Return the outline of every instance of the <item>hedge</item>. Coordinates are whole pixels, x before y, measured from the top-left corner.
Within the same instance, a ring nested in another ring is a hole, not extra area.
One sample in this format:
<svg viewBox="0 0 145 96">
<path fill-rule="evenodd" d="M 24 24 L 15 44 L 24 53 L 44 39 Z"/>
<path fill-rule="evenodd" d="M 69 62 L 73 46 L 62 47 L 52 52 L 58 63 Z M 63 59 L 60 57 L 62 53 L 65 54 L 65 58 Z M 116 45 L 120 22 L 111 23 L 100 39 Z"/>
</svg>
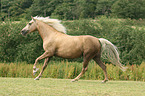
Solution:
<svg viewBox="0 0 145 96">
<path fill-rule="evenodd" d="M 145 59 L 144 55 L 145 53 L 145 42 L 144 44 L 145 38 L 145 30 L 143 25 L 141 28 L 137 26 L 134 20 L 127 19 L 109 18 L 103 17 L 99 17 L 95 19 L 88 19 L 69 21 L 64 21 L 62 22 L 67 29 L 67 34 L 72 35 L 91 35 L 100 38 L 105 38 L 112 42 L 113 44 L 117 46 L 120 52 L 120 57 L 122 61 L 122 63 L 127 64 L 141 64 Z M 37 32 L 32 33 L 27 35 L 28 36 L 23 37 L 20 32 L 23 27 L 29 22 L 27 21 L 18 21 L 20 22 L 12 21 L 8 21 L 4 22 L 0 22 L 0 35 L 1 36 L 0 41 L 0 62 L 21 62 L 34 63 L 35 59 L 39 56 L 44 52 L 43 49 L 42 45 L 43 43 L 41 38 Z M 74 59 L 77 61 L 82 61 L 81 57 L 80 59 Z M 61 59 L 55 58 L 53 59 L 58 61 Z"/>
</svg>

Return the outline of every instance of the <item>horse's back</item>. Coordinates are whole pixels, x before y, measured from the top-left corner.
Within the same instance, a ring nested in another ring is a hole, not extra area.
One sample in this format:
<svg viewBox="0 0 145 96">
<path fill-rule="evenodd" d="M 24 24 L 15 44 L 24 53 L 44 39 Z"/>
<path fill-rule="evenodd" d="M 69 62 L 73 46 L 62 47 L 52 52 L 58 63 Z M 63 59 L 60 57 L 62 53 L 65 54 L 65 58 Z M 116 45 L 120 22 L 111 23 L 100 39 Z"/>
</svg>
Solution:
<svg viewBox="0 0 145 96">
<path fill-rule="evenodd" d="M 83 48 L 84 46 L 84 51 L 91 52 L 96 52 L 100 51 L 101 47 L 101 45 L 98 38 L 88 35 L 86 35 L 85 37 L 84 35 L 84 39 L 83 43 L 84 41 L 84 45 Z"/>
<path fill-rule="evenodd" d="M 59 39 L 55 42 L 57 42 L 56 47 L 57 51 L 56 49 L 55 55 L 63 58 L 77 58 L 81 56 L 82 56 L 83 50 L 83 38 L 79 36 L 71 36 L 67 35 L 62 37 L 56 38 Z"/>
</svg>

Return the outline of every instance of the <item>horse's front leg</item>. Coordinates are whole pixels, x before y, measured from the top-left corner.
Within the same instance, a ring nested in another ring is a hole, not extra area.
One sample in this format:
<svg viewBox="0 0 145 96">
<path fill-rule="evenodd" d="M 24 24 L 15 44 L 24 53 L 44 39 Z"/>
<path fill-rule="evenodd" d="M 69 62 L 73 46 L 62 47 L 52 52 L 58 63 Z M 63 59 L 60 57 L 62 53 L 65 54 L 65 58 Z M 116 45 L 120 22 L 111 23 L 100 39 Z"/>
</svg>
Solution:
<svg viewBox="0 0 145 96">
<path fill-rule="evenodd" d="M 42 75 L 42 74 L 47 66 L 48 63 L 50 59 L 49 58 L 45 58 L 44 64 L 40 73 L 34 80 L 39 80 L 39 79 Z"/>
<path fill-rule="evenodd" d="M 39 68 L 36 68 L 36 65 L 38 61 L 47 57 L 50 57 L 51 56 L 49 52 L 44 52 L 41 56 L 36 59 L 33 67 L 33 75 L 35 75 Z"/>
</svg>

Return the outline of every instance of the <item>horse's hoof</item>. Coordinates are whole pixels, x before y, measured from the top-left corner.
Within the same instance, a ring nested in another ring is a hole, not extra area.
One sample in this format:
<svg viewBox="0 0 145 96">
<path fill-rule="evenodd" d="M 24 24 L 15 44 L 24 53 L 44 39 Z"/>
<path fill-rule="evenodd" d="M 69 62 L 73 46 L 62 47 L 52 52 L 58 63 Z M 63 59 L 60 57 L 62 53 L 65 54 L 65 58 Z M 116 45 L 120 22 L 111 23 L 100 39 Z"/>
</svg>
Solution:
<svg viewBox="0 0 145 96">
<path fill-rule="evenodd" d="M 105 83 L 109 80 L 105 80 L 103 81 L 101 82 L 104 83 Z"/>
<path fill-rule="evenodd" d="M 33 70 L 33 75 L 35 75 L 39 69 L 40 68 L 35 68 L 37 69 Z"/>
<path fill-rule="evenodd" d="M 33 72 L 33 77 L 36 73 L 37 72 Z"/>
<path fill-rule="evenodd" d="M 70 82 L 74 82 L 78 81 L 78 79 L 74 79 Z"/>
<path fill-rule="evenodd" d="M 37 77 L 33 80 L 39 80 L 39 77 Z"/>
</svg>

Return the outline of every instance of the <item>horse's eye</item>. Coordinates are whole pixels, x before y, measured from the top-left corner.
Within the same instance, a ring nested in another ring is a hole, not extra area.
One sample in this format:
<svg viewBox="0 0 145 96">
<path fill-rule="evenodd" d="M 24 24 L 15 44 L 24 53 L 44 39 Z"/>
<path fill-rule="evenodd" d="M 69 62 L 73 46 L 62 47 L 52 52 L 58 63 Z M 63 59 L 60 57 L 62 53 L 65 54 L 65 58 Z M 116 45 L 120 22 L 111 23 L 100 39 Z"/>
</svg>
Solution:
<svg viewBox="0 0 145 96">
<path fill-rule="evenodd" d="M 30 26 L 32 23 L 29 23 Z"/>
</svg>

